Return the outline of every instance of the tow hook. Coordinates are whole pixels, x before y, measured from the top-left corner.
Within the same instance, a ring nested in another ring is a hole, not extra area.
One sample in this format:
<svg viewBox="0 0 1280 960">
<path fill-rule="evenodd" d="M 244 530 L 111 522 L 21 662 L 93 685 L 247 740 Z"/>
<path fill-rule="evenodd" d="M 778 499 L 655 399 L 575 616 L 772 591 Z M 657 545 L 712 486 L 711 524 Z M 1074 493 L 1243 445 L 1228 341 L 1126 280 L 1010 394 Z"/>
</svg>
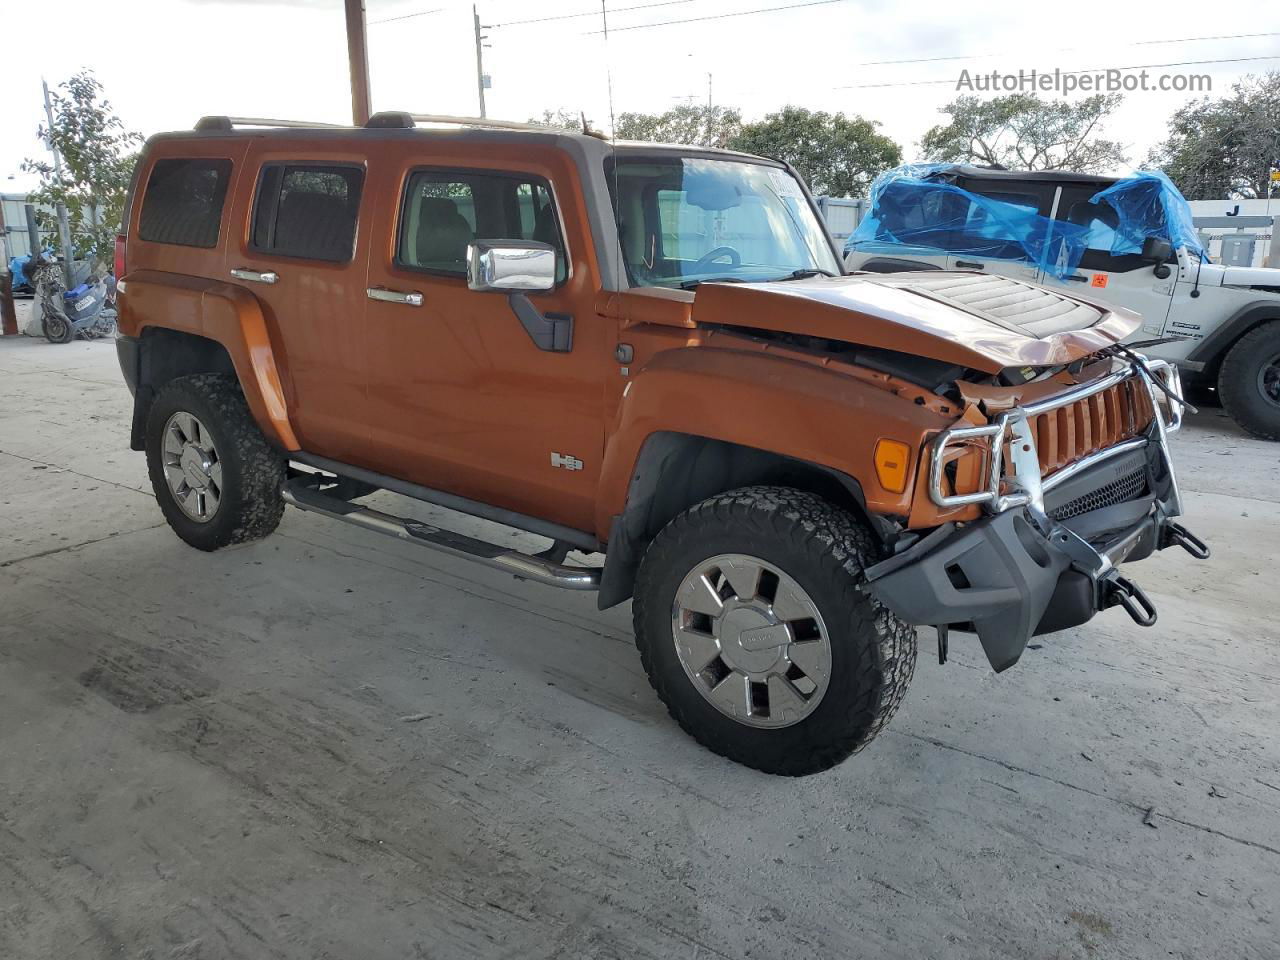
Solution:
<svg viewBox="0 0 1280 960">
<path fill-rule="evenodd" d="M 1175 544 L 1182 547 L 1197 560 L 1204 560 L 1210 558 L 1210 548 L 1202 540 L 1178 523 L 1172 521 L 1168 521 L 1163 525 L 1161 549 Z"/>
<path fill-rule="evenodd" d="M 1152 602 L 1142 589 L 1130 580 L 1114 571 L 1100 582 L 1103 589 L 1102 604 L 1104 608 L 1121 605 L 1137 625 L 1147 627 L 1154 625 L 1157 620 L 1157 611 Z"/>
</svg>

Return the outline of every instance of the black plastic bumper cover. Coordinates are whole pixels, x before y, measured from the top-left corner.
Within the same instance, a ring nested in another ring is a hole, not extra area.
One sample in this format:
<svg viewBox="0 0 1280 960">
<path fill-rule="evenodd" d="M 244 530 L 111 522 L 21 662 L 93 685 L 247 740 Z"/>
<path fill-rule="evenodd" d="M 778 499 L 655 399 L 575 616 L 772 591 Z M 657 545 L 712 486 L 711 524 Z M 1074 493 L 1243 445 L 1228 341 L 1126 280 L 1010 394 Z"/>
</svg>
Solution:
<svg viewBox="0 0 1280 960">
<path fill-rule="evenodd" d="M 1024 512 L 1016 509 L 958 529 L 943 527 L 908 550 L 866 570 L 871 592 L 905 621 L 918 625 L 972 624 L 995 671 L 1002 671 L 1015 663 L 1044 616 L 1071 561 L 1067 555 L 1052 545 L 1028 520 Z"/>
<path fill-rule="evenodd" d="M 866 570 L 870 591 L 900 617 L 915 625 L 944 625 L 976 631 L 992 667 L 999 673 L 1016 663 L 1032 636 L 1078 626 L 1117 601 L 1113 583 L 1081 570 L 1064 551 L 1039 531 L 1023 510 L 1012 510 L 958 529 L 948 524 L 905 551 Z M 1090 540 L 1115 564 L 1144 559 L 1156 550 L 1181 541 L 1182 528 L 1168 520 L 1159 501 L 1152 496 L 1094 512 L 1062 525 L 1077 534 L 1096 533 L 1099 526 L 1107 528 L 1104 537 Z M 1196 556 L 1195 544 L 1186 548 Z"/>
<path fill-rule="evenodd" d="M 137 386 L 140 380 L 141 342 L 139 338 L 128 336 L 118 335 L 116 339 L 116 347 L 119 364 L 125 381 L 131 394 L 136 394 Z"/>
</svg>

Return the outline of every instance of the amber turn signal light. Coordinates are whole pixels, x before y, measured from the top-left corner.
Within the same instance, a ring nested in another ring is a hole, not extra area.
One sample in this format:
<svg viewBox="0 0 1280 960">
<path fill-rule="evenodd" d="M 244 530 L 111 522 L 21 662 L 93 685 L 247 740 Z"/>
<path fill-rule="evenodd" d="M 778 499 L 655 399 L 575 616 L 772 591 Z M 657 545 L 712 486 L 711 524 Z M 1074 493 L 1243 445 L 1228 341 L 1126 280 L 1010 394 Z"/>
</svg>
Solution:
<svg viewBox="0 0 1280 960">
<path fill-rule="evenodd" d="M 878 440 L 874 453 L 874 459 L 877 475 L 881 486 L 889 492 L 902 493 L 906 489 L 910 456 L 910 449 L 906 444 L 899 441 L 882 438 Z"/>
</svg>

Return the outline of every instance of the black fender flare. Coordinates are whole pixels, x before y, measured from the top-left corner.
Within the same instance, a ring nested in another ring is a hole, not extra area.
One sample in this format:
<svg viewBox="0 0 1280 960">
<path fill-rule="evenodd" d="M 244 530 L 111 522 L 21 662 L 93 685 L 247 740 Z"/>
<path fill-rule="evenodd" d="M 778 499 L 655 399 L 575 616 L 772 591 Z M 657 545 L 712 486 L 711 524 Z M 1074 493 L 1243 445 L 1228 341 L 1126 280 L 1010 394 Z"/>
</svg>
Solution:
<svg viewBox="0 0 1280 960">
<path fill-rule="evenodd" d="M 877 538 L 885 542 L 893 532 L 889 522 L 867 511 L 862 488 L 856 479 L 831 468 L 760 449 L 691 434 L 659 431 L 646 438 L 632 471 L 624 512 L 612 518 L 598 598 L 599 609 L 606 609 L 631 598 L 639 565 L 650 542 L 673 517 L 707 498 L 733 489 L 765 483 L 791 486 L 821 495 L 863 518 Z"/>
<path fill-rule="evenodd" d="M 1257 301 L 1244 306 L 1200 341 L 1187 357 L 1187 364 L 1197 371 L 1211 370 L 1238 339 L 1256 327 L 1266 322 L 1280 319 L 1280 298 L 1270 300 Z"/>
</svg>

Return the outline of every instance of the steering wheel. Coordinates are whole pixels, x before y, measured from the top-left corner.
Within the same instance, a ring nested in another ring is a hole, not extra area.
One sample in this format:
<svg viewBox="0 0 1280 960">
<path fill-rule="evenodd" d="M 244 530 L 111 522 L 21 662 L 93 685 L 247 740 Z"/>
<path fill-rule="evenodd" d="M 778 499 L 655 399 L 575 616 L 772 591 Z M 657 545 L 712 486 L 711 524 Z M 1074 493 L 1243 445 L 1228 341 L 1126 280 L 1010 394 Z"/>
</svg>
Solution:
<svg viewBox="0 0 1280 960">
<path fill-rule="evenodd" d="M 705 270 L 718 260 L 728 257 L 730 267 L 736 267 L 741 265 L 741 255 L 735 248 L 728 246 L 720 246 L 709 251 L 700 257 L 692 266 L 693 272 L 700 272 Z"/>
</svg>

